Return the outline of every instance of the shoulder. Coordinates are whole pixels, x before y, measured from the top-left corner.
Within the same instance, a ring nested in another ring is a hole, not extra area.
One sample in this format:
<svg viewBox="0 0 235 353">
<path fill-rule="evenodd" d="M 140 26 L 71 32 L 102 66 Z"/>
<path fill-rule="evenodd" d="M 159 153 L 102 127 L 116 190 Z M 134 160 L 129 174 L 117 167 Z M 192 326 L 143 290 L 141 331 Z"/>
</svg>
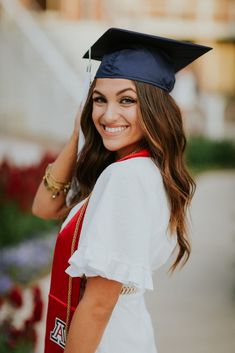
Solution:
<svg viewBox="0 0 235 353">
<path fill-rule="evenodd" d="M 121 207 L 129 213 L 128 207 L 137 209 L 138 207 L 145 213 L 149 213 L 149 215 L 155 215 L 164 212 L 167 216 L 168 210 L 168 206 L 167 197 L 160 171 L 151 158 L 145 157 L 138 157 L 110 164 L 100 175 L 92 191 L 90 201 L 90 207 L 96 209 L 102 205 L 106 209 L 115 203 L 116 207 Z"/>
<path fill-rule="evenodd" d="M 152 160 L 151 158 L 141 157 L 133 158 L 118 162 L 113 163 L 106 167 L 97 180 L 97 185 L 103 184 L 107 185 L 107 183 L 116 183 L 120 186 L 125 188 L 130 185 L 137 184 L 145 185 L 147 189 L 148 188 L 156 187 L 160 183 L 161 185 L 162 179 L 161 174 L 158 168 Z"/>
</svg>

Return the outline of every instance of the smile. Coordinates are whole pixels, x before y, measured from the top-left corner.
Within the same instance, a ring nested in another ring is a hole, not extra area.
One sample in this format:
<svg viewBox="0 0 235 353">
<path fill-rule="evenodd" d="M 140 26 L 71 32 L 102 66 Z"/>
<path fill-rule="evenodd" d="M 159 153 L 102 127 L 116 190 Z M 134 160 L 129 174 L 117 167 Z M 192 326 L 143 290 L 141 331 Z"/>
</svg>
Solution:
<svg viewBox="0 0 235 353">
<path fill-rule="evenodd" d="M 105 132 L 111 134 L 118 134 L 122 132 L 128 128 L 128 126 L 122 126 L 114 128 L 108 127 L 104 125 L 102 125 Z"/>
</svg>

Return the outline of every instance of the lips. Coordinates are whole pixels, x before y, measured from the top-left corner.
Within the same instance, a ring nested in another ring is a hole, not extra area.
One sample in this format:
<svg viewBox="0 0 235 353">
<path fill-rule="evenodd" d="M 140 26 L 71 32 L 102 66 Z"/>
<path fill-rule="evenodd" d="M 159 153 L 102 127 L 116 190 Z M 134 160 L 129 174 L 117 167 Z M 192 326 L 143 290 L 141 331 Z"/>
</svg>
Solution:
<svg viewBox="0 0 235 353">
<path fill-rule="evenodd" d="M 129 127 L 127 126 L 122 125 L 122 126 L 109 127 L 106 125 L 102 125 L 102 126 L 104 130 L 105 134 L 110 135 L 117 135 L 121 133 L 127 129 Z"/>
</svg>

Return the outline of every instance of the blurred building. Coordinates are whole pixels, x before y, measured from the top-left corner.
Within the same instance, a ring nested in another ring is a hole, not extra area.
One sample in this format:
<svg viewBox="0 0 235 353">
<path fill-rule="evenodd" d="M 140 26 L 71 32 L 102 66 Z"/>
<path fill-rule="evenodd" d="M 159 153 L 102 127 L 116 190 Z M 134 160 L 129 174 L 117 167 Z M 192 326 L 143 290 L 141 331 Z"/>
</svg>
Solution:
<svg viewBox="0 0 235 353">
<path fill-rule="evenodd" d="M 71 130 L 73 121 L 82 92 L 82 84 L 85 68 L 81 58 L 85 50 L 109 27 L 120 27 L 173 38 L 192 41 L 211 46 L 215 49 L 178 74 L 178 82 L 172 94 L 181 106 L 188 132 L 192 134 L 205 133 L 214 138 L 235 137 L 235 0 L 229 0 L 59 0 L 1 0 L 1 28 L 0 41 L 2 56 L 0 60 L 1 75 L 4 79 L 0 85 L 2 92 L 0 96 L 0 130 L 47 138 L 65 139 Z"/>
</svg>

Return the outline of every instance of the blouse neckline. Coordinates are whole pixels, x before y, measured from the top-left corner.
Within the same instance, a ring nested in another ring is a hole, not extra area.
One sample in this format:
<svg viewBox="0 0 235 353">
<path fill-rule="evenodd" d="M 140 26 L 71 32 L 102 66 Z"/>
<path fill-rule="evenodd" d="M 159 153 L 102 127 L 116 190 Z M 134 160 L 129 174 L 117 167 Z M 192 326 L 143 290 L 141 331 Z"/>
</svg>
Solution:
<svg viewBox="0 0 235 353">
<path fill-rule="evenodd" d="M 135 153 L 129 154 L 117 160 L 116 162 L 120 162 L 125 160 L 134 158 L 139 157 L 150 157 L 150 151 L 146 148 L 144 148 L 139 151 Z"/>
</svg>

